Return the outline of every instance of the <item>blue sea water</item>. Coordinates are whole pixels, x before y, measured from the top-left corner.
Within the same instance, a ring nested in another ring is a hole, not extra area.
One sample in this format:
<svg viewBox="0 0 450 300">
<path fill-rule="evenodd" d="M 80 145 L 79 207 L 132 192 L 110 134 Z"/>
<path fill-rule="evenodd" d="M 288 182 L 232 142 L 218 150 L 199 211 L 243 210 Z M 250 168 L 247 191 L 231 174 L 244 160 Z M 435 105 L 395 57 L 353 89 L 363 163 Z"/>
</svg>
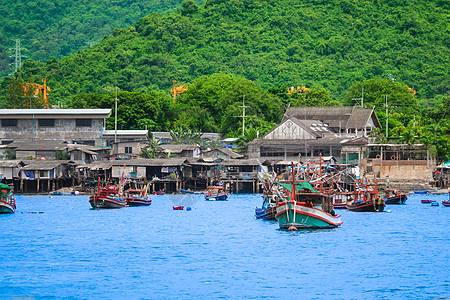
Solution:
<svg viewBox="0 0 450 300">
<path fill-rule="evenodd" d="M 116 210 L 91 210 L 86 196 L 17 196 L 17 212 L 12 215 L 0 215 L 0 299 L 247 299 L 448 299 L 450 295 L 450 242 L 449 238 L 450 208 L 421 203 L 421 199 L 434 199 L 440 202 L 448 195 L 409 195 L 407 205 L 386 207 L 391 212 L 377 213 L 362 213 L 340 210 L 344 224 L 337 229 L 290 232 L 278 230 L 278 223 L 254 219 L 254 208 L 262 203 L 261 195 L 232 194 L 227 202 L 204 201 L 201 195 L 154 195 L 151 207 L 129 207 Z M 173 204 L 184 204 L 193 207 L 191 211 L 177 211 L 172 209 Z"/>
</svg>

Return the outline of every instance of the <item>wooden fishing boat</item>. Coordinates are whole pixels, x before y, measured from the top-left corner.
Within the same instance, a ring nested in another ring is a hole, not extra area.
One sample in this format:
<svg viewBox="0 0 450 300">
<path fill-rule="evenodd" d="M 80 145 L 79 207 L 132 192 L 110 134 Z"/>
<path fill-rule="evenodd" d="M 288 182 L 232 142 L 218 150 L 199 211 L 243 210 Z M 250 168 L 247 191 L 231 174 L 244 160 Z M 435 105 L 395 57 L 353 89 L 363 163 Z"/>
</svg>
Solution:
<svg viewBox="0 0 450 300">
<path fill-rule="evenodd" d="M 148 195 L 148 191 L 146 187 L 145 189 L 129 189 L 125 192 L 126 196 L 126 201 L 128 206 L 147 206 L 151 205 L 152 201 L 150 195 Z"/>
<path fill-rule="evenodd" d="M 115 209 L 124 207 L 128 204 L 124 196 L 122 186 L 120 185 L 114 185 L 107 182 L 98 180 L 97 186 L 94 190 L 89 199 L 89 204 L 90 202 L 92 208 L 97 209 Z"/>
<path fill-rule="evenodd" d="M 407 199 L 407 195 L 405 193 L 401 193 L 398 189 L 386 189 L 385 192 L 385 196 L 382 198 L 386 201 L 385 202 L 387 205 L 392 204 L 405 204 Z"/>
<path fill-rule="evenodd" d="M 277 201 L 272 198 L 274 197 L 264 196 L 263 195 L 264 200 L 262 206 L 259 208 L 255 208 L 255 215 L 256 219 L 271 220 L 275 220 L 276 210 Z"/>
<path fill-rule="evenodd" d="M 276 182 L 284 188 L 286 197 L 282 201 L 278 202 L 276 209 L 276 218 L 278 221 L 280 229 L 294 230 L 312 228 L 322 229 L 327 228 L 334 228 L 339 226 L 343 223 L 340 219 L 340 215 L 335 215 L 333 207 L 333 200 L 329 190 L 325 189 L 320 181 L 314 181 L 318 190 L 315 189 L 308 180 L 295 180 L 294 167 L 292 165 L 291 178 L 289 182 Z M 321 178 L 320 169 L 318 178 Z"/>
<path fill-rule="evenodd" d="M 228 196 L 226 192 L 225 191 L 223 186 L 211 186 L 207 188 L 207 193 L 205 196 L 205 200 L 210 201 L 226 201 L 228 200 Z"/>
<path fill-rule="evenodd" d="M 332 196 L 333 200 L 333 205 L 334 209 L 346 209 L 346 204 L 351 202 L 353 199 L 355 193 L 353 192 L 338 192 Z"/>
<path fill-rule="evenodd" d="M 10 214 L 15 212 L 16 208 L 16 202 L 13 193 L 14 188 L 11 186 L 1 183 L 0 184 L 0 214 Z"/>
<path fill-rule="evenodd" d="M 346 208 L 349 210 L 359 212 L 381 212 L 385 209 L 386 204 L 384 199 L 378 196 L 378 188 L 376 183 L 374 189 L 367 186 L 358 186 L 355 192 L 355 199 L 349 203 L 346 204 Z"/>
</svg>

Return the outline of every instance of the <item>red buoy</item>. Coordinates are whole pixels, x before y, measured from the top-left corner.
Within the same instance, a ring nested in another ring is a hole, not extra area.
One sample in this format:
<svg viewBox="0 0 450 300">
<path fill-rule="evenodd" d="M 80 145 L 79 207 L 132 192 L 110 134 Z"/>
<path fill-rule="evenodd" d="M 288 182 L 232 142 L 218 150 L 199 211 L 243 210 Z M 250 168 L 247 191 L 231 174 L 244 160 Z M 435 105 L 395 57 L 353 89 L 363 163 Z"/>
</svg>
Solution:
<svg viewBox="0 0 450 300">
<path fill-rule="evenodd" d="M 297 231 L 297 228 L 295 226 L 291 226 L 287 229 L 290 231 Z"/>
</svg>

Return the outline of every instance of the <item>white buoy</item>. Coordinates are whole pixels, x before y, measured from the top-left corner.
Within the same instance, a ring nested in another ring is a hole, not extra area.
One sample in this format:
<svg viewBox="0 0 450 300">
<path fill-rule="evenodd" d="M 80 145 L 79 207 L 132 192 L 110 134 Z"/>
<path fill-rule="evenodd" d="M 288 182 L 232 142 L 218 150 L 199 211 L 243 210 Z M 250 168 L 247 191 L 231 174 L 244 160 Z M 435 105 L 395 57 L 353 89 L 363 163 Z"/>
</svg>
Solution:
<svg viewBox="0 0 450 300">
<path fill-rule="evenodd" d="M 391 213 L 391 210 L 387 210 L 387 213 Z"/>
</svg>

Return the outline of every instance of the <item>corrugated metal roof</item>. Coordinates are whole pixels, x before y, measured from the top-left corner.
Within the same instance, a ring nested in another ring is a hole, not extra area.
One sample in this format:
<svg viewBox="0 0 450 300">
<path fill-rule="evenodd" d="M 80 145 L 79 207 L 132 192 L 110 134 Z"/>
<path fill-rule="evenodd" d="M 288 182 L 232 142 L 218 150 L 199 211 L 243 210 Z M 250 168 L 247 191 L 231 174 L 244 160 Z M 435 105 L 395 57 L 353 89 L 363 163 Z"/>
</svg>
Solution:
<svg viewBox="0 0 450 300">
<path fill-rule="evenodd" d="M 108 117 L 111 113 L 111 109 L 0 109 L 0 116 L 5 115 L 11 116 L 12 115 L 104 115 L 104 117 Z"/>
<path fill-rule="evenodd" d="M 117 130 L 117 135 L 125 136 L 127 135 L 131 135 L 146 136 L 148 132 L 147 130 Z M 116 131 L 114 130 L 104 130 L 103 133 L 104 136 L 114 136 L 116 133 Z"/>
<path fill-rule="evenodd" d="M 7 168 L 18 167 L 21 163 L 23 161 L 19 160 L 0 160 L 0 167 L 5 167 Z"/>
<path fill-rule="evenodd" d="M 30 161 L 28 160 L 23 162 L 27 164 L 25 166 L 20 169 L 25 170 L 50 170 L 64 164 L 67 164 L 71 161 L 65 160 L 42 160 Z"/>
</svg>

